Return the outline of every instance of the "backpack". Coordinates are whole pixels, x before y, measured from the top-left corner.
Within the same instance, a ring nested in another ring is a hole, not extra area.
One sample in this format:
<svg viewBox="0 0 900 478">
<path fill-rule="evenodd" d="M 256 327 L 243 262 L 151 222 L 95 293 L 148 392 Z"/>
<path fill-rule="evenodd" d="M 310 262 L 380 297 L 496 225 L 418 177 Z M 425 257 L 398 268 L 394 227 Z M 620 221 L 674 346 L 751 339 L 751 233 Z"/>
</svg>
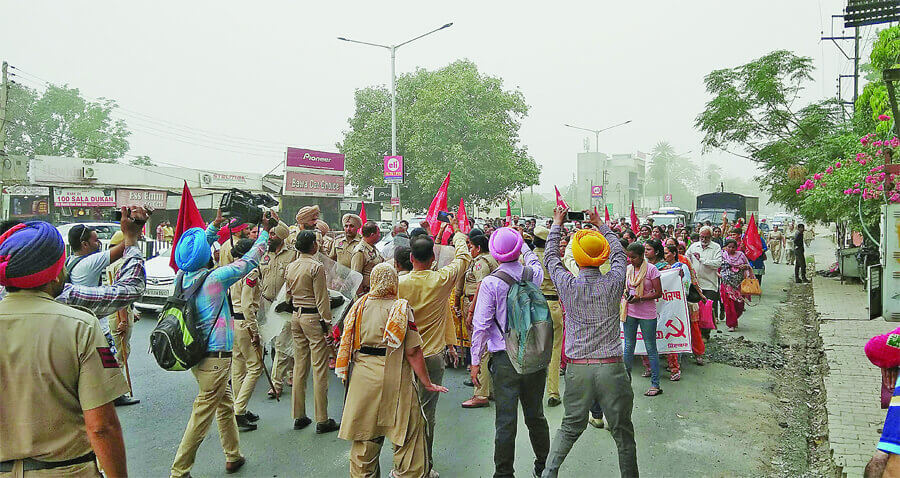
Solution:
<svg viewBox="0 0 900 478">
<path fill-rule="evenodd" d="M 554 331 L 548 304 L 539 287 L 532 282 L 533 272 L 530 268 L 524 267 L 521 281 L 517 281 L 502 271 L 494 271 L 491 275 L 503 281 L 509 285 L 506 301 L 507 330 L 501 327 L 495 315 L 494 319 L 504 338 L 507 354 L 515 370 L 520 374 L 530 374 L 547 368 L 551 358 Z"/>
<path fill-rule="evenodd" d="M 150 350 L 160 367 L 169 371 L 182 371 L 190 369 L 202 360 L 206 356 L 208 339 L 203 336 L 197 324 L 198 319 L 194 298 L 212 270 L 211 269 L 204 272 L 187 290 L 183 290 L 183 271 L 179 271 L 175 280 L 176 287 L 173 295 L 168 298 L 159 315 L 158 322 L 150 336 Z"/>
<path fill-rule="evenodd" d="M 69 257 L 66 261 L 64 267 L 66 271 L 66 283 L 72 283 L 71 274 L 75 267 L 84 259 L 100 251 L 84 255 L 74 255 Z M 102 285 L 102 274 L 101 276 L 100 283 L 96 284 L 99 286 Z"/>
</svg>

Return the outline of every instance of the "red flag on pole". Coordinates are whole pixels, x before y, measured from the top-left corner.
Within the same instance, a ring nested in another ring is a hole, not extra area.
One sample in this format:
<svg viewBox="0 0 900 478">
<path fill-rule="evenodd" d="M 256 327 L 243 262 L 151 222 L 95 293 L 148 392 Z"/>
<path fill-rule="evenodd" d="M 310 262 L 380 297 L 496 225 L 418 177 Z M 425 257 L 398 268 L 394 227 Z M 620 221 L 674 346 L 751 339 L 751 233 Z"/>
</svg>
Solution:
<svg viewBox="0 0 900 478">
<path fill-rule="evenodd" d="M 634 233 L 638 234 L 640 230 L 640 221 L 635 211 L 634 204 L 632 201 L 631 208 L 630 218 L 631 222 L 631 228 Z"/>
<path fill-rule="evenodd" d="M 605 206 L 605 222 L 608 223 L 610 222 L 610 217 L 608 209 L 609 208 Z"/>
<path fill-rule="evenodd" d="M 176 224 L 172 246 L 173 253 L 170 254 L 170 259 L 169 264 L 172 269 L 177 272 L 178 268 L 175 262 L 175 256 L 174 251 L 181 236 L 186 230 L 195 227 L 205 228 L 206 225 L 197 207 L 185 180 L 181 199 Z"/>
<path fill-rule="evenodd" d="M 429 231 L 431 235 L 436 235 L 441 224 L 437 220 L 437 214 L 441 211 L 448 211 L 447 206 L 447 191 L 451 173 L 449 170 L 448 173 L 429 207 L 426 217 L 426 221 L 429 224 L 431 231 Z"/>
<path fill-rule="evenodd" d="M 512 223 L 512 217 L 510 205 L 508 198 L 507 201 L 507 211 L 505 221 L 505 226 L 509 227 Z"/>
<path fill-rule="evenodd" d="M 556 200 L 557 206 L 560 206 L 568 209 L 569 207 L 562 197 L 557 187 L 555 185 L 554 187 L 556 196 Z"/>
<path fill-rule="evenodd" d="M 762 241 L 757 226 L 754 215 L 752 213 L 751 216 L 748 227 L 743 239 L 744 252 L 751 261 L 755 260 L 763 254 Z"/>
<path fill-rule="evenodd" d="M 459 230 L 465 234 L 467 234 L 471 231 L 471 227 L 468 219 L 464 204 L 463 198 L 460 198 L 459 209 L 458 208 L 457 218 Z"/>
<path fill-rule="evenodd" d="M 364 200 L 361 204 L 360 218 L 363 225 L 367 222 L 367 218 L 366 214 Z"/>
</svg>

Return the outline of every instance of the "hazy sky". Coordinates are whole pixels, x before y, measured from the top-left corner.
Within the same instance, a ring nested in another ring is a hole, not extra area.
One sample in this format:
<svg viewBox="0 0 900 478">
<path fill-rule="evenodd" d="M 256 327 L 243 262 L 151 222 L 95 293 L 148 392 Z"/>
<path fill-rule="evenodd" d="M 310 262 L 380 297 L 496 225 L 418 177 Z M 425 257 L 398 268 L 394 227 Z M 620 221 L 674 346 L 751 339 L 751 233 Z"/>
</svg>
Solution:
<svg viewBox="0 0 900 478">
<path fill-rule="evenodd" d="M 531 109 L 521 129 L 522 140 L 542 167 L 541 192 L 569 182 L 585 137 L 594 135 L 565 128 L 563 122 L 599 129 L 631 118 L 633 123 L 601 134 L 601 152 L 649 151 L 658 140 L 669 140 L 678 151 L 693 150 L 694 160 L 720 160 L 729 173 L 752 172 L 750 162 L 716 152 L 699 159 L 701 135 L 692 124 L 708 99 L 701 78 L 711 70 L 739 65 L 776 49 L 788 49 L 816 60 L 815 84 L 806 93 L 811 100 L 836 94 L 836 76 L 852 67 L 830 42 L 819 42 L 821 29 L 830 34 L 830 15 L 840 13 L 845 2 L 831 0 L 730 2 L 716 1 L 656 2 L 375 2 L 185 2 L 18 1 L 0 0 L 0 57 L 21 70 L 54 83 L 67 83 L 89 96 L 117 99 L 132 130 L 130 154 L 147 154 L 157 161 L 187 166 L 263 173 L 278 165 L 286 145 L 334 151 L 353 113 L 353 89 L 389 82 L 389 53 L 385 50 L 337 41 L 338 35 L 376 43 L 400 42 L 451 21 L 452 27 L 398 49 L 398 74 L 419 67 L 434 69 L 461 58 L 472 59 L 484 73 L 502 77 L 507 88 L 521 88 Z M 23 84 L 39 86 L 37 78 L 24 76 Z M 845 97 L 852 96 L 850 82 L 845 82 Z M 865 28 L 863 37 L 871 37 L 875 29 Z"/>
</svg>

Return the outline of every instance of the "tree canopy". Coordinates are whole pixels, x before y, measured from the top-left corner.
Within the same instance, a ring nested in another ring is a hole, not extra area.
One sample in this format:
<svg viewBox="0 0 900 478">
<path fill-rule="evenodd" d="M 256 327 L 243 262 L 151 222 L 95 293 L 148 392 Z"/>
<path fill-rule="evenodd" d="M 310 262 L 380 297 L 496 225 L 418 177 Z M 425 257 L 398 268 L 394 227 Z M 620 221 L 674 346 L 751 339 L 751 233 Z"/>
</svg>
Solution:
<svg viewBox="0 0 900 478">
<path fill-rule="evenodd" d="M 469 60 L 459 60 L 445 67 L 432 71 L 421 69 L 397 77 L 397 154 L 404 157 L 405 182 L 401 187 L 401 196 L 406 208 L 421 210 L 427 208 L 446 173 L 452 170 L 448 204 L 457 204 L 460 197 L 481 207 L 505 198 L 513 192 L 538 183 L 540 169 L 519 139 L 519 128 L 529 109 L 520 90 L 504 90 L 502 79 L 480 73 L 476 65 Z M 383 86 L 372 86 L 355 91 L 355 115 L 348 120 L 350 127 L 337 147 L 347 158 L 346 165 L 349 181 L 358 193 L 383 184 L 382 169 L 383 156 L 391 153 L 390 90 Z"/>
<path fill-rule="evenodd" d="M 128 137 L 130 133 L 124 120 L 112 118 L 111 114 L 118 105 L 112 100 L 102 98 L 97 101 L 90 101 L 81 96 L 79 90 L 62 85 L 49 85 L 43 92 L 17 84 L 13 84 L 9 91 L 8 129 L 6 150 L 8 154 L 66 156 L 111 161 L 124 155 L 129 149 Z"/>
</svg>

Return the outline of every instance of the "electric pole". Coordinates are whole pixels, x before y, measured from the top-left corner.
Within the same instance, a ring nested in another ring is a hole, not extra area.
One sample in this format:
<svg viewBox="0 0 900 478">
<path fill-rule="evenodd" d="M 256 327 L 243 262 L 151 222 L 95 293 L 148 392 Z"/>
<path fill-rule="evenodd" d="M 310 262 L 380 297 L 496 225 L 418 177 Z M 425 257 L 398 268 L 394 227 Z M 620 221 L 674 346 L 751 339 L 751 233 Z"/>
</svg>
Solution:
<svg viewBox="0 0 900 478">
<path fill-rule="evenodd" d="M 6 130 L 8 103 L 8 91 L 9 87 L 8 82 L 8 63 L 5 61 L 2 62 L 2 71 L 0 71 L 0 156 L 6 156 L 6 152 L 5 148 L 6 144 Z"/>
<path fill-rule="evenodd" d="M 846 75 L 842 74 L 838 75 L 837 84 L 837 97 L 843 109 L 845 105 L 850 104 L 853 108 L 855 112 L 855 105 L 858 98 L 859 88 L 859 62 L 860 58 L 859 45 L 859 26 L 854 27 L 854 32 L 853 36 L 835 36 L 833 22 L 835 18 L 844 18 L 844 15 L 832 15 L 832 35 L 825 37 L 823 31 L 820 40 L 831 40 L 838 49 L 848 61 L 853 61 L 853 74 Z M 848 101 L 843 100 L 841 94 L 841 83 L 844 78 L 852 78 L 854 87 L 852 103 Z M 853 40 L 854 44 L 854 53 L 853 57 L 847 54 L 838 42 L 838 40 L 844 41 L 847 40 Z"/>
</svg>

